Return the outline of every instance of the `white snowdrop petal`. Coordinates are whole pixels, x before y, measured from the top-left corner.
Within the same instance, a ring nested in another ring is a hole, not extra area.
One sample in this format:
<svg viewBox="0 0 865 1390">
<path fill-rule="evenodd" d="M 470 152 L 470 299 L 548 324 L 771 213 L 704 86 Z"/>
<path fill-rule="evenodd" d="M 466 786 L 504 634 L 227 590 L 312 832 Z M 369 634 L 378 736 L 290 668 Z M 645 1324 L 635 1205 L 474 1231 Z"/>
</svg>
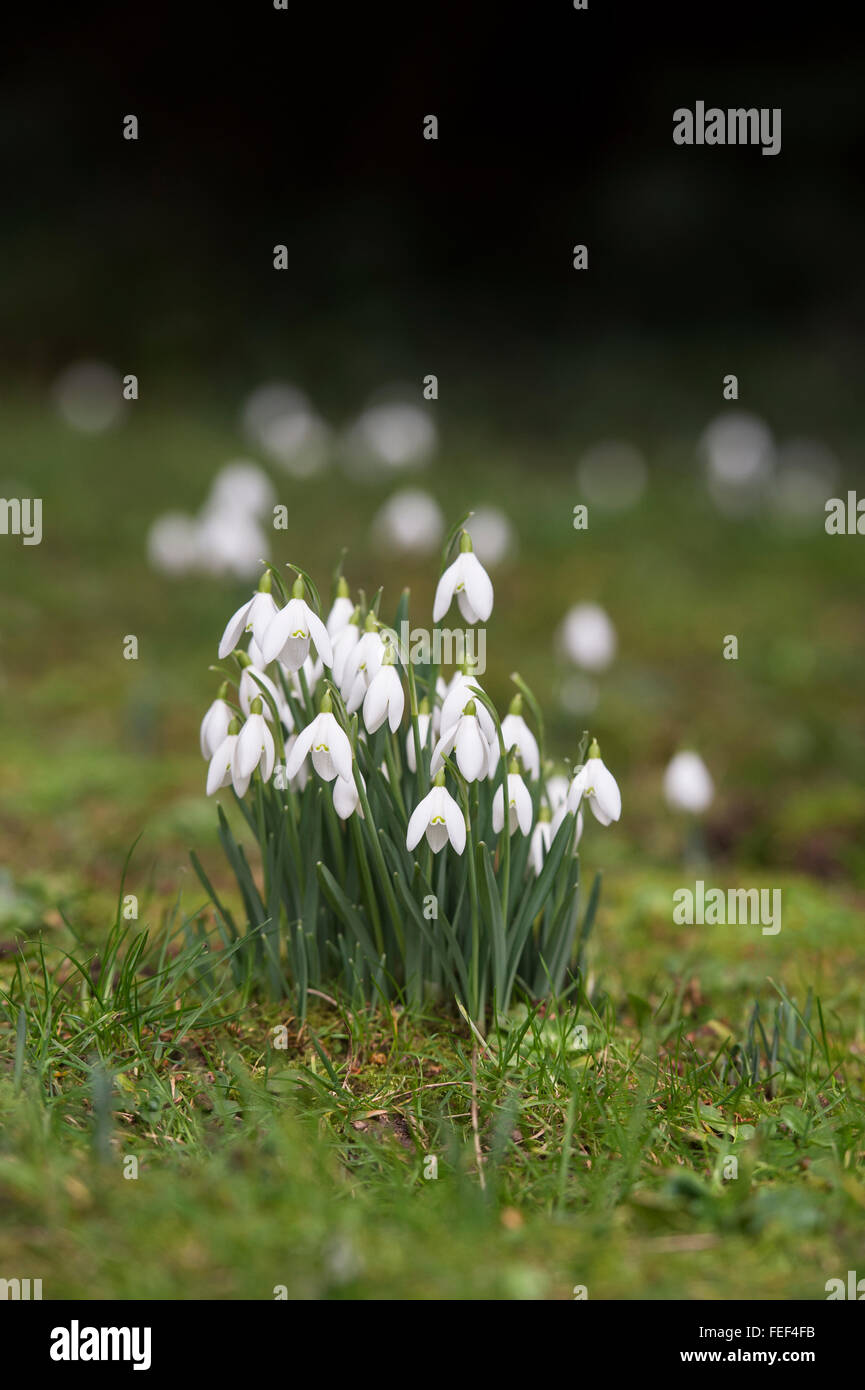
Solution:
<svg viewBox="0 0 865 1390">
<path fill-rule="evenodd" d="M 407 830 L 406 844 L 408 851 L 413 851 L 423 836 L 429 821 L 431 796 L 430 792 L 417 806 L 410 817 Z"/>
<path fill-rule="evenodd" d="M 331 640 L 326 628 L 320 619 L 308 605 L 303 605 L 306 609 L 306 617 L 309 633 L 319 656 L 326 666 L 331 668 L 333 664 L 333 654 Z"/>
<path fill-rule="evenodd" d="M 287 757 L 286 766 L 286 774 L 289 780 L 295 777 L 311 748 L 316 735 L 319 717 L 317 717 L 297 735 L 294 743 Z"/>
<path fill-rule="evenodd" d="M 476 616 L 475 621 L 487 622 L 492 612 L 494 597 L 493 585 L 486 571 L 473 553 L 469 552 L 463 556 L 464 563 L 462 575 L 466 596 Z"/>
<path fill-rule="evenodd" d="M 462 809 L 451 795 L 446 792 L 442 803 L 448 835 L 452 846 L 458 854 L 462 854 L 465 848 L 466 840 L 466 823 Z"/>
<path fill-rule="evenodd" d="M 219 660 L 225 659 L 237 646 L 245 630 L 248 616 L 254 600 L 248 600 L 232 615 L 227 624 L 219 644 L 218 651 Z"/>
<path fill-rule="evenodd" d="M 439 580 L 436 591 L 433 609 L 433 621 L 438 622 L 445 615 L 451 604 L 455 587 L 457 583 L 460 571 L 460 559 L 458 558 L 444 571 Z"/>
</svg>

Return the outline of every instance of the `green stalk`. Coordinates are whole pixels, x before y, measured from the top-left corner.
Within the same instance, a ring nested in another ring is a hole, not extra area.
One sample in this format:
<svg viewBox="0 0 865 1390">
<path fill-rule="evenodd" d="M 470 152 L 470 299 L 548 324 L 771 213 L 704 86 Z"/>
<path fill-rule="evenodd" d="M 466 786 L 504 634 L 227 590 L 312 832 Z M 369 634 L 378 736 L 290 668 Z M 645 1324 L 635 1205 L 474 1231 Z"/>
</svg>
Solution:
<svg viewBox="0 0 865 1390">
<path fill-rule="evenodd" d="M 349 818 L 356 856 L 363 885 L 364 893 L 377 947 L 381 956 L 385 953 L 385 947 L 380 914 L 369 870 L 368 860 L 364 848 L 357 816 L 353 815 Z"/>
<path fill-rule="evenodd" d="M 383 890 L 401 954 L 405 959 L 405 938 L 398 907 L 393 892 L 378 835 L 378 830 L 373 817 L 366 791 L 361 778 L 360 770 L 355 760 L 355 779 L 358 790 L 360 803 L 364 814 L 364 826 L 371 846 L 377 869 L 381 878 Z"/>
</svg>

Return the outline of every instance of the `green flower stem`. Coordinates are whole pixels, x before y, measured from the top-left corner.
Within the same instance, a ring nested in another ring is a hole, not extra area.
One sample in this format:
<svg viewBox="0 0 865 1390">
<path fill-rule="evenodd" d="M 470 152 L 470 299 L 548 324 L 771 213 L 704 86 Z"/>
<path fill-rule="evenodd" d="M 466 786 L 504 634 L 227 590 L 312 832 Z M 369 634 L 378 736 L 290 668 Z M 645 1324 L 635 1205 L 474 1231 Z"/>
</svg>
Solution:
<svg viewBox="0 0 865 1390">
<path fill-rule="evenodd" d="M 472 950 L 469 984 L 470 984 L 470 1006 L 473 1016 L 477 1016 L 479 1000 L 479 957 L 480 939 L 478 905 L 478 893 L 476 867 L 476 842 L 473 817 L 471 813 L 468 789 L 461 777 L 459 781 L 461 798 L 467 823 L 468 839 L 468 863 Z"/>
<path fill-rule="evenodd" d="M 325 814 L 328 826 L 328 831 L 338 871 L 338 879 L 344 883 L 346 876 L 346 866 L 341 834 L 337 815 L 333 804 L 332 795 L 329 791 L 330 783 L 324 792 Z"/>
<path fill-rule="evenodd" d="M 306 674 L 301 666 L 298 670 L 298 679 L 302 694 L 307 715 L 310 722 L 315 716 L 316 712 L 314 703 L 309 690 Z"/>
<path fill-rule="evenodd" d="M 418 792 L 418 800 L 422 799 L 428 790 L 424 776 L 424 767 L 421 740 L 418 717 L 418 706 L 416 684 L 413 666 L 410 660 L 405 665 L 409 691 L 409 703 L 416 762 L 416 776 Z"/>
<path fill-rule="evenodd" d="M 354 846 L 368 912 L 372 926 L 377 948 L 381 956 L 385 953 L 385 947 L 380 914 L 369 870 L 368 860 L 364 847 L 357 815 L 352 815 L 349 819 Z"/>
<path fill-rule="evenodd" d="M 360 803 L 364 814 L 364 827 L 382 883 L 382 887 L 402 957 L 405 958 L 405 940 L 402 922 L 392 888 L 379 838 L 378 831 L 356 761 L 354 767 Z"/>
<path fill-rule="evenodd" d="M 395 739 L 389 728 L 386 731 L 384 748 L 385 754 L 385 761 L 388 769 L 389 783 L 400 813 L 407 825 L 408 817 L 401 786 L 401 774 L 397 765 L 394 745 Z"/>
</svg>

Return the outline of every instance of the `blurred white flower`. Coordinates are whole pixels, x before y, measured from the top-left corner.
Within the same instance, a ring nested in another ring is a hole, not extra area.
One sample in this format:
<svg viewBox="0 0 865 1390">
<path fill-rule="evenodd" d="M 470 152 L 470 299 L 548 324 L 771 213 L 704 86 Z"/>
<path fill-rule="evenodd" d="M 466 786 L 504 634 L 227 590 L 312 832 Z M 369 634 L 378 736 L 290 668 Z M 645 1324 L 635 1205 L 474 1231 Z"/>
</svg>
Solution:
<svg viewBox="0 0 865 1390">
<path fill-rule="evenodd" d="M 104 363 L 93 361 L 83 361 L 71 365 L 58 376 L 53 385 L 52 392 L 57 409 L 67 424 L 78 431 L 89 433 L 101 433 L 119 422 L 127 405 L 123 397 L 123 384 L 119 373 Z"/>
<path fill-rule="evenodd" d="M 532 832 L 529 853 L 529 863 L 536 876 L 540 874 L 544 861 L 552 840 L 552 828 L 549 807 L 542 807 L 539 817 Z"/>
<path fill-rule="evenodd" d="M 380 509 L 371 526 L 375 542 L 385 550 L 422 555 L 434 552 L 440 545 L 444 534 L 445 520 L 439 504 L 427 493 L 419 489 L 403 489 L 391 495 Z"/>
<path fill-rule="evenodd" d="M 285 383 L 269 383 L 257 389 L 248 397 L 243 409 L 243 425 L 247 435 L 285 471 L 295 478 L 309 477 L 321 470 L 327 463 L 330 443 L 330 431 L 322 419 L 313 411 L 305 394 L 297 388 Z"/>
<path fill-rule="evenodd" d="M 512 836 L 518 827 L 523 835 L 529 835 L 532 826 L 533 812 L 531 796 L 519 772 L 511 771 L 507 776 L 508 820 L 508 833 Z M 504 827 L 504 787 L 499 785 L 494 794 L 492 808 L 492 818 L 493 828 L 496 833 L 501 833 Z"/>
<path fill-rule="evenodd" d="M 350 596 L 348 584 L 343 575 L 339 578 L 336 595 L 326 620 L 327 631 L 332 640 L 350 622 L 355 610 L 355 606 Z"/>
<path fill-rule="evenodd" d="M 522 700 L 517 694 L 512 701 L 509 712 L 501 722 L 503 741 L 506 752 L 515 746 L 523 767 L 530 778 L 534 780 L 540 776 L 540 757 L 537 741 L 522 715 Z"/>
<path fill-rule="evenodd" d="M 255 463 L 244 460 L 237 460 L 225 465 L 216 475 L 212 482 L 209 496 L 205 504 L 204 513 L 226 514 L 230 515 L 239 513 L 253 517 L 262 517 L 270 511 L 276 498 L 275 491 L 268 475 Z"/>
<path fill-rule="evenodd" d="M 333 782 L 333 805 L 340 819 L 347 820 L 356 810 L 362 820 L 363 812 L 359 805 L 359 792 L 354 778 L 346 779 L 338 775 Z M 365 780 L 361 777 L 365 791 Z"/>
<path fill-rule="evenodd" d="M 730 411 L 717 416 L 705 430 L 698 444 L 698 452 L 706 469 L 709 492 L 718 509 L 731 516 L 742 516 L 750 514 L 761 505 L 774 467 L 774 446 L 771 432 L 763 421 L 748 412 Z"/>
<path fill-rule="evenodd" d="M 577 477 L 581 498 L 592 504 L 608 509 L 625 509 L 634 505 L 640 498 L 645 490 L 648 474 L 646 464 L 640 452 L 630 443 L 608 440 L 594 445 L 584 453 L 577 467 Z"/>
<path fill-rule="evenodd" d="M 167 513 L 153 522 L 148 533 L 147 543 L 148 561 L 154 569 L 172 576 L 180 576 L 195 569 L 199 559 L 199 530 L 197 521 L 192 517 L 179 513 Z"/>
<path fill-rule="evenodd" d="M 203 572 L 218 575 L 229 575 L 242 579 L 254 578 L 260 571 L 261 561 L 269 557 L 269 539 L 255 518 L 242 515 L 231 515 L 221 511 L 207 513 L 202 517 L 198 529 L 198 566 Z"/>
<path fill-rule="evenodd" d="M 200 743 L 202 755 L 208 761 L 227 736 L 230 723 L 233 716 L 233 710 L 220 695 L 209 707 L 202 721 L 200 729 Z"/>
<path fill-rule="evenodd" d="M 425 463 L 433 454 L 437 445 L 437 432 L 431 414 L 412 400 L 383 400 L 371 404 L 362 412 L 346 434 L 343 444 L 346 462 L 351 470 L 363 474 L 417 467 Z"/>
<path fill-rule="evenodd" d="M 569 787 L 569 780 L 563 775 L 557 774 L 547 778 L 545 786 L 547 800 L 551 811 L 555 812 L 566 801 Z"/>
<path fill-rule="evenodd" d="M 561 803 L 553 814 L 550 831 L 550 845 L 555 838 L 564 820 L 566 815 L 570 813 L 570 808 L 567 801 Z M 579 808 L 576 814 L 576 821 L 574 847 L 573 851 L 575 856 L 583 833 L 584 823 L 582 812 Z"/>
<path fill-rule="evenodd" d="M 471 538 L 475 554 L 484 565 L 495 566 L 514 554 L 516 547 L 516 540 L 514 530 L 507 516 L 500 509 L 490 506 L 482 506 L 477 508 L 466 523 L 466 530 Z"/>
<path fill-rule="evenodd" d="M 417 717 L 419 738 L 422 751 L 429 747 L 432 731 L 432 716 L 428 709 L 427 701 L 423 700 L 421 704 Z M 417 773 L 417 760 L 413 725 L 410 725 L 406 737 L 406 759 L 411 773 Z"/>
<path fill-rule="evenodd" d="M 604 670 L 614 658 L 617 647 L 616 631 L 605 610 L 595 603 L 582 603 L 571 608 L 565 616 L 558 631 L 558 643 L 565 656 L 576 665 L 590 671 Z"/>
<path fill-rule="evenodd" d="M 783 444 L 778 451 L 778 467 L 773 486 L 772 500 L 775 510 L 782 515 L 797 521 L 811 520 L 815 525 L 823 526 L 825 522 L 825 504 L 836 488 L 840 474 L 838 460 L 826 446 L 816 441 L 804 439 L 794 439 Z"/>
<path fill-rule="evenodd" d="M 710 774 L 703 760 L 697 753 L 690 751 L 681 751 L 674 756 L 666 768 L 664 776 L 664 795 L 671 808 L 699 815 L 708 808 L 714 798 L 714 785 Z"/>
<path fill-rule="evenodd" d="M 238 701 L 244 714 L 248 716 L 253 700 L 262 696 L 262 684 L 273 698 L 277 708 L 281 713 L 284 702 L 282 694 L 262 669 L 252 664 L 244 665 L 238 685 Z M 264 699 L 264 716 L 267 720 L 272 718 L 268 702 Z"/>
</svg>

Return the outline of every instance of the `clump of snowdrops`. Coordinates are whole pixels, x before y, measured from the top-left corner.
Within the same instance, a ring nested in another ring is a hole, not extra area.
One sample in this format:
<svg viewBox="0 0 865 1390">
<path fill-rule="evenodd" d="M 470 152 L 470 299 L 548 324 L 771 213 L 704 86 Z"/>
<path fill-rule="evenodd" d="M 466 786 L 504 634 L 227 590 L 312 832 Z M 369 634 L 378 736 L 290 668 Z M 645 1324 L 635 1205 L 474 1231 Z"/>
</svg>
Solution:
<svg viewBox="0 0 865 1390">
<path fill-rule="evenodd" d="M 516 989 L 531 998 L 559 995 L 576 984 L 597 905 L 598 875 L 582 915 L 578 847 L 583 831 L 583 801 L 605 827 L 620 818 L 622 797 L 596 746 L 584 733 L 568 778 L 546 759 L 543 718 L 535 696 L 516 673 L 514 698 L 502 720 L 470 665 L 445 672 L 432 660 L 436 642 L 407 651 L 397 635 L 408 621 L 408 591 L 401 598 L 392 628 L 379 617 L 381 591 L 371 603 L 353 598 L 340 570 L 326 614 L 312 579 L 295 565 L 288 580 L 268 565 L 256 591 L 229 619 L 219 645 L 221 686 L 201 725 L 201 751 L 208 763 L 207 794 L 230 788 L 261 856 L 255 873 L 220 804 L 220 839 L 240 892 L 246 921 L 239 925 L 193 856 L 239 976 L 278 995 L 291 991 L 302 1014 L 309 989 L 340 985 L 353 1002 L 399 998 L 414 1003 L 448 991 L 475 1021 L 509 1009 Z M 466 624 L 487 623 L 493 608 L 493 586 L 461 524 L 447 537 L 432 617 L 439 624 L 455 600 Z"/>
</svg>

